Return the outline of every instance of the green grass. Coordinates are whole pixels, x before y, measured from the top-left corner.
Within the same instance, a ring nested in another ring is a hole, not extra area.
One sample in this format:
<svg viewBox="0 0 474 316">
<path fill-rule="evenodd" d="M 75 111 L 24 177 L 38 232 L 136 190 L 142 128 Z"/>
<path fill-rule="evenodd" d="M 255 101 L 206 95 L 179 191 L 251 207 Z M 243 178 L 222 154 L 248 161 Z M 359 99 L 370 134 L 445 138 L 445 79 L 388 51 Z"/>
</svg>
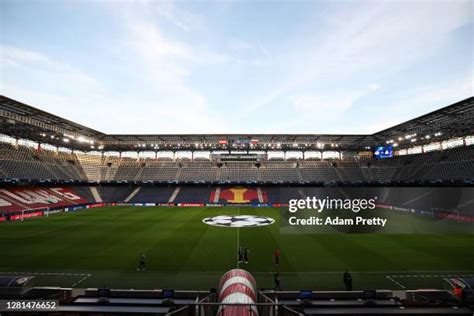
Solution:
<svg viewBox="0 0 474 316">
<path fill-rule="evenodd" d="M 394 289 L 424 287 L 441 287 L 443 276 L 474 274 L 474 235 L 399 235 L 377 234 L 359 235 L 337 234 L 280 234 L 279 210 L 270 208 L 239 208 L 233 207 L 211 208 L 106 207 L 71 213 L 63 213 L 43 218 L 0 224 L 0 271 L 18 274 L 36 273 L 36 284 L 41 285 L 53 285 L 85 287 L 109 286 L 127 288 L 156 288 L 205 289 L 216 287 L 220 277 L 225 271 L 237 267 L 236 252 L 238 244 L 250 248 L 250 262 L 239 266 L 253 273 L 260 287 L 272 287 L 273 273 L 278 270 L 282 275 L 282 286 L 287 289 L 297 289 L 306 288 L 336 290 L 342 289 L 342 271 L 349 269 L 353 274 L 355 289 L 376 287 Z M 219 214 L 234 215 L 238 214 L 261 215 L 275 218 L 276 224 L 257 228 L 225 228 L 208 226 L 201 222 L 202 218 Z M 148 272 L 135 272 L 140 252 L 146 252 Z M 280 267 L 274 267 L 272 255 L 276 247 L 280 247 L 282 255 Z"/>
</svg>

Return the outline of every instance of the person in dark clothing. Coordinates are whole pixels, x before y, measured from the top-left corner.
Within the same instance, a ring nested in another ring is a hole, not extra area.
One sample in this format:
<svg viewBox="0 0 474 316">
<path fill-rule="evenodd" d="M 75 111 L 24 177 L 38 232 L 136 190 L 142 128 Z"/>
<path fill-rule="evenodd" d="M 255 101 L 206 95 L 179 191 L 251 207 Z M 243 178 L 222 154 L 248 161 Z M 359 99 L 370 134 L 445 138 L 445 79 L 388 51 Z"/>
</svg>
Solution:
<svg viewBox="0 0 474 316">
<path fill-rule="evenodd" d="M 248 264 L 249 258 L 249 250 L 246 246 L 245 248 L 244 251 L 244 260 L 246 264 Z"/>
<path fill-rule="evenodd" d="M 274 275 L 275 291 L 277 290 L 281 291 L 281 278 L 279 273 L 277 271 Z"/>
<path fill-rule="evenodd" d="M 348 291 L 352 291 L 352 277 L 350 273 L 346 270 L 343 275 L 343 282 L 345 286 L 347 292 Z"/>
<path fill-rule="evenodd" d="M 139 258 L 139 267 L 138 265 L 137 271 L 142 271 L 146 270 L 146 257 L 144 253 L 142 253 Z"/>
<path fill-rule="evenodd" d="M 241 263 L 242 263 L 243 257 L 243 251 L 242 247 L 239 247 L 238 252 L 238 262 Z"/>
<path fill-rule="evenodd" d="M 274 254 L 275 261 L 275 265 L 278 266 L 279 266 L 280 260 L 280 250 L 281 249 L 277 248 Z"/>
</svg>

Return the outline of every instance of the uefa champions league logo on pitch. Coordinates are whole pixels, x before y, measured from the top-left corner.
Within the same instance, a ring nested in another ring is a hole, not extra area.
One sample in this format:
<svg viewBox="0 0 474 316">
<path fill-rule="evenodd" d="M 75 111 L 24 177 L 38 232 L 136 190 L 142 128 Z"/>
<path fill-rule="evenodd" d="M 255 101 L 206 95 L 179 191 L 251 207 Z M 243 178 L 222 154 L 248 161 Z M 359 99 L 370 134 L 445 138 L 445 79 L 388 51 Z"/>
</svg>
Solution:
<svg viewBox="0 0 474 316">
<path fill-rule="evenodd" d="M 233 216 L 227 215 L 221 215 L 219 216 L 205 218 L 201 221 L 208 225 L 222 227 L 232 227 L 236 228 L 249 227 L 260 227 L 270 225 L 276 221 L 274 219 L 262 216 L 246 215 L 237 215 Z"/>
</svg>

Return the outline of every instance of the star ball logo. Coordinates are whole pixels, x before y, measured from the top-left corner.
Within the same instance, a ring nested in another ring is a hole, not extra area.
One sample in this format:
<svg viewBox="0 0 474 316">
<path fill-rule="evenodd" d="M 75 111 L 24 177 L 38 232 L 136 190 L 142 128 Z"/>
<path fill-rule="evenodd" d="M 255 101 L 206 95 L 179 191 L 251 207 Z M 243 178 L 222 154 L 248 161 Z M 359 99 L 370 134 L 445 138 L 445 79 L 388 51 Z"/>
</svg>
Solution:
<svg viewBox="0 0 474 316">
<path fill-rule="evenodd" d="M 246 215 L 234 215 L 236 216 L 228 215 L 222 215 L 218 216 L 205 218 L 201 221 L 205 224 L 213 226 L 222 227 L 233 227 L 237 228 L 250 227 L 260 227 L 269 225 L 274 224 L 275 220 L 271 218 L 262 216 Z"/>
</svg>

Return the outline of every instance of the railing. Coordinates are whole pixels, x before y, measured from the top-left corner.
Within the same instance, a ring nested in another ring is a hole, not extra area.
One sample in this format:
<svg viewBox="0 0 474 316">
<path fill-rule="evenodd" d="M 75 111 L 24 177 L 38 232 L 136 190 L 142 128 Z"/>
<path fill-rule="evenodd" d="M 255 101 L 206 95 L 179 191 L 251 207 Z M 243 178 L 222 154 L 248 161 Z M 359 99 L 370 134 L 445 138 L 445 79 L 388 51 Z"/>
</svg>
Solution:
<svg viewBox="0 0 474 316">
<path fill-rule="evenodd" d="M 254 311 L 254 307 L 256 307 L 258 311 L 258 316 L 296 316 L 303 315 L 303 313 L 292 308 L 284 305 L 277 302 L 262 302 L 250 304 L 246 303 L 227 303 L 211 302 L 206 300 L 202 300 L 197 302 L 194 310 L 195 311 L 194 316 L 211 316 L 222 315 L 224 310 L 228 307 L 233 306 L 238 306 L 245 307 L 249 310 L 249 315 L 257 316 Z M 172 315 L 188 315 L 190 311 L 183 313 L 179 314 L 177 309 Z"/>
</svg>

